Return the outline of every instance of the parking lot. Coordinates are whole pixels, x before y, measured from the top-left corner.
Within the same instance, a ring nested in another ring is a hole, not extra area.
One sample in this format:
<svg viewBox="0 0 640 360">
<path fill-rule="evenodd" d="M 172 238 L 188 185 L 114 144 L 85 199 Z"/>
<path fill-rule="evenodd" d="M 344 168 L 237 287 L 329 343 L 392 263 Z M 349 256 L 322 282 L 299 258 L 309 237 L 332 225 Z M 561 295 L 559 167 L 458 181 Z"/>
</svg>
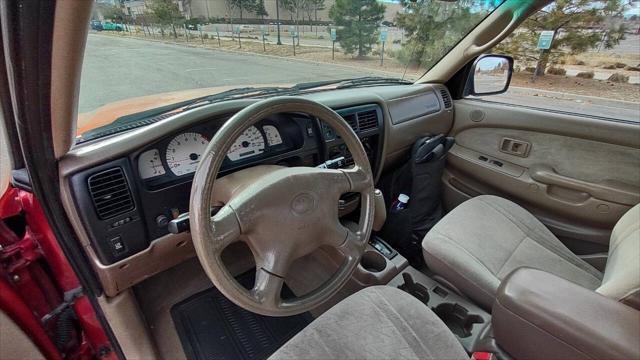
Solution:
<svg viewBox="0 0 640 360">
<path fill-rule="evenodd" d="M 391 76 L 387 73 L 369 68 L 342 65 L 290 58 L 284 58 L 193 47 L 99 34 L 89 34 L 81 83 L 79 112 L 86 112 L 113 101 L 165 92 L 207 87 L 235 85 L 240 86 L 278 84 L 291 84 L 322 79 L 339 79 L 374 75 Z M 536 107 L 549 107 L 565 111 L 587 112 L 593 115 L 639 121 L 640 113 L 640 103 L 609 100 L 604 98 L 514 87 L 506 94 L 486 99 Z"/>
</svg>

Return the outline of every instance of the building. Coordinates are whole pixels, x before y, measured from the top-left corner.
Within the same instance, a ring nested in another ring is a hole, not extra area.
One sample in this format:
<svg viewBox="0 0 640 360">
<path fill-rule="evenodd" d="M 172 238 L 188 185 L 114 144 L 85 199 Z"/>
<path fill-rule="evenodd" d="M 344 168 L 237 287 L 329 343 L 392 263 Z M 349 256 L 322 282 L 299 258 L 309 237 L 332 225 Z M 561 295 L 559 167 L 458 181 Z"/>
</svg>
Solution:
<svg viewBox="0 0 640 360">
<path fill-rule="evenodd" d="M 188 19 L 194 18 L 213 19 L 233 18 L 236 19 L 241 18 L 238 9 L 230 8 L 228 0 L 172 0 L 178 7 L 181 13 Z M 153 0 L 94 0 L 98 3 L 107 4 L 115 6 L 121 6 L 125 14 L 134 18 L 147 12 L 147 4 Z M 263 18 L 270 21 L 276 19 L 276 3 L 280 4 L 279 14 L 281 20 L 296 20 L 296 14 L 285 9 L 282 0 L 262 0 L 268 15 Z M 329 10 L 336 0 L 325 0 L 324 5 L 322 9 L 310 9 L 306 11 L 300 11 L 297 15 L 299 20 L 330 21 L 329 16 Z M 402 8 L 400 3 L 385 1 L 386 10 L 384 20 L 393 22 L 397 12 Z M 242 19 L 259 19 L 262 18 L 253 11 L 243 11 Z"/>
<path fill-rule="evenodd" d="M 125 14 L 131 16 L 135 18 L 140 15 L 144 15 L 146 9 L 146 5 L 145 0 L 122 0 L 122 6 Z"/>
<path fill-rule="evenodd" d="M 185 10 L 189 11 L 189 16 L 196 18 L 226 18 L 230 17 L 237 18 L 241 17 L 237 9 L 230 9 L 226 0 L 184 0 L 184 4 Z M 335 0 L 325 0 L 324 5 L 324 9 L 313 10 L 298 14 L 301 19 L 310 19 L 321 21 L 329 21 L 328 13 Z M 267 14 L 266 19 L 276 19 L 276 0 L 263 0 Z M 280 19 L 294 20 L 297 14 L 287 11 L 283 6 L 280 0 Z M 254 12 L 243 12 L 242 17 L 245 19 L 256 19 L 261 18 Z"/>
</svg>

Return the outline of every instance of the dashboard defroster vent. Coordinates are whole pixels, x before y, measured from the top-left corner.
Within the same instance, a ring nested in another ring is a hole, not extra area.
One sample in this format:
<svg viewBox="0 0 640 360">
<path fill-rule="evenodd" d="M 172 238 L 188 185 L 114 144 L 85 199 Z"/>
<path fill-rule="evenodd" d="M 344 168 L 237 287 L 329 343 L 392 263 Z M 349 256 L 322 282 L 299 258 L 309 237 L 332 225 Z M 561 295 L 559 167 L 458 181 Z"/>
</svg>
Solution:
<svg viewBox="0 0 640 360">
<path fill-rule="evenodd" d="M 111 218 L 129 211 L 133 210 L 135 206 L 132 197 L 128 182 L 121 167 L 116 167 L 98 173 L 93 175 L 88 178 L 89 191 L 94 205 L 99 218 L 103 220 Z"/>
<path fill-rule="evenodd" d="M 357 113 L 358 121 L 358 126 L 360 131 L 364 131 L 378 128 L 378 118 L 376 110 L 371 110 Z"/>
<path fill-rule="evenodd" d="M 448 109 L 452 107 L 452 101 L 450 96 L 447 90 L 445 89 L 440 89 L 440 91 L 444 105 L 445 108 Z"/>
</svg>

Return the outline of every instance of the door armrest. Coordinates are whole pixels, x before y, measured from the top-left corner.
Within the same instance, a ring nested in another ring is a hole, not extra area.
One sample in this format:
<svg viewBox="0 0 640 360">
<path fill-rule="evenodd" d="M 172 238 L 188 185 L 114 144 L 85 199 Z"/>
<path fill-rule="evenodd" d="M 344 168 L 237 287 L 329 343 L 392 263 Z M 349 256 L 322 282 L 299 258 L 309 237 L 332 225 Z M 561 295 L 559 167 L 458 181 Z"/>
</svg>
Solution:
<svg viewBox="0 0 640 360">
<path fill-rule="evenodd" d="M 498 290 L 492 313 L 492 320 L 496 342 L 514 358 L 544 358 L 549 359 L 566 358 L 623 359 L 640 358 L 640 311 L 606 297 L 549 273 L 529 268 L 521 268 L 516 270 L 503 280 Z"/>
</svg>

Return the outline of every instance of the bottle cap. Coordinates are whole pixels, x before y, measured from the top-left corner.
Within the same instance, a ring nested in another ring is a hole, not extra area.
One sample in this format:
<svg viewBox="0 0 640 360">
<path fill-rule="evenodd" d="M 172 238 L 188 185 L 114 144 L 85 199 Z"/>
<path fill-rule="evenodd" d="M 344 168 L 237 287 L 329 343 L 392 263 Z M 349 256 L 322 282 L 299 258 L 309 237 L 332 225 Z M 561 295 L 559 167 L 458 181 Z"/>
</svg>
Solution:
<svg viewBox="0 0 640 360">
<path fill-rule="evenodd" d="M 404 203 L 408 203 L 408 202 L 410 198 L 408 195 L 404 194 L 399 194 L 398 199 L 399 201 Z"/>
</svg>

